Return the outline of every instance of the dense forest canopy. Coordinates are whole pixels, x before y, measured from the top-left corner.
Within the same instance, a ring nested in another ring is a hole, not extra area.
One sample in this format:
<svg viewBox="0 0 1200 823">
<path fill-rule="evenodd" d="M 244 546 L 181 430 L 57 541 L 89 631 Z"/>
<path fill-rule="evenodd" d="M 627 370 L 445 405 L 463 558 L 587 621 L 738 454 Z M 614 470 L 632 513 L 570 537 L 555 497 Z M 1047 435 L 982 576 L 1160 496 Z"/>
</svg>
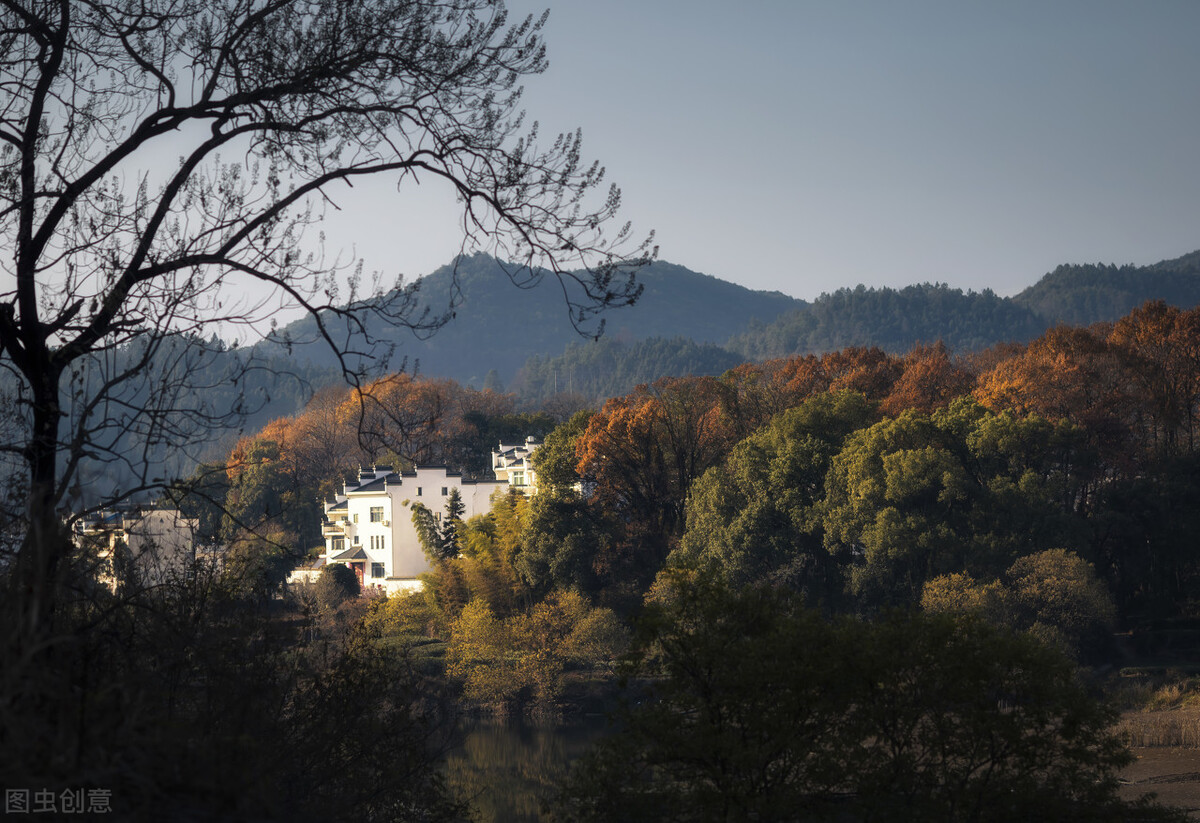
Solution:
<svg viewBox="0 0 1200 823">
<path fill-rule="evenodd" d="M 430 570 L 420 594 L 374 599 L 361 619 L 382 644 L 416 644 L 468 705 L 520 712 L 570 704 L 579 686 L 626 673 L 639 690 L 622 715 L 621 730 L 581 762 L 554 801 L 564 819 L 615 820 L 638 811 L 669 819 L 718 801 L 730 816 L 802 804 L 838 819 L 855 810 L 913 808 L 940 820 L 1011 820 L 1009 802 L 1054 803 L 1062 819 L 1122 819 L 1131 809 L 1116 798 L 1116 771 L 1129 761 L 1111 712 L 1095 703 L 1077 677 L 1079 666 L 1104 668 L 1136 651 L 1164 665 L 1184 665 L 1192 652 L 1181 641 L 1200 597 L 1200 564 L 1192 549 L 1200 498 L 1200 309 L 1182 310 L 1150 302 L 1113 323 L 1051 329 L 1030 341 L 956 358 L 944 344 L 919 346 L 900 356 L 867 347 L 738 365 L 718 375 L 659 378 L 591 407 L 520 412 L 514 395 L 398 373 L 363 387 L 368 403 L 347 390 L 327 391 L 297 415 L 273 421 L 174 493 L 231 551 L 231 569 L 246 595 L 279 592 L 285 573 L 321 542 L 314 499 L 367 463 L 451 462 L 476 471 L 491 444 L 533 433 L 546 438 L 534 461 L 541 480 L 537 495 L 502 494 L 487 515 L 428 522 Z M 974 780 L 982 740 L 996 780 Z M 782 769 L 778 782 L 755 783 L 758 768 Z M 1170 811 L 1143 805 L 1145 820 L 1173 819 Z M 996 712 L 997 700 L 1017 701 L 1021 711 Z M 760 706 L 763 682 L 773 683 L 770 706 Z M 746 728 L 772 746 L 746 745 Z M 834 766 L 861 758 L 861 770 Z M 879 779 L 850 779 L 865 768 Z"/>
<path fill-rule="evenodd" d="M 917 605 L 931 580 L 960 573 L 982 582 L 1001 579 L 1021 557 L 1066 549 L 1096 566 L 1124 616 L 1185 610 L 1199 570 L 1177 550 L 1186 513 L 1167 521 L 1145 520 L 1129 510 L 1128 495 L 1160 493 L 1188 498 L 1200 431 L 1200 310 L 1183 311 L 1156 301 L 1107 326 L 1053 328 L 1026 345 L 1004 346 L 957 359 L 942 344 L 914 348 L 902 357 L 867 347 L 735 366 L 720 375 L 658 378 L 602 404 L 520 412 L 515 395 L 463 387 L 452 381 L 395 374 L 356 391 L 326 392 L 301 413 L 244 438 L 220 470 L 232 481 L 229 509 L 240 512 L 243 526 L 267 516 L 305 550 L 319 541 L 311 501 L 362 464 L 440 462 L 471 472 L 485 471 L 487 453 L 498 441 L 548 435 L 547 470 L 585 480 L 586 499 L 560 484 L 556 512 L 534 506 L 536 528 L 549 529 L 554 539 L 528 538 L 539 569 L 562 568 L 568 580 L 618 607 L 649 585 L 666 564 L 714 564 L 735 583 L 784 582 L 826 607 L 868 612 L 891 605 Z M 523 579 L 519 553 L 509 560 L 515 582 Z M 255 516 L 245 500 L 274 499 Z M 544 554 L 556 546 L 573 554 L 556 559 Z M 590 533 L 586 549 L 568 535 Z M 1161 545 L 1151 562 L 1141 549 Z"/>
</svg>

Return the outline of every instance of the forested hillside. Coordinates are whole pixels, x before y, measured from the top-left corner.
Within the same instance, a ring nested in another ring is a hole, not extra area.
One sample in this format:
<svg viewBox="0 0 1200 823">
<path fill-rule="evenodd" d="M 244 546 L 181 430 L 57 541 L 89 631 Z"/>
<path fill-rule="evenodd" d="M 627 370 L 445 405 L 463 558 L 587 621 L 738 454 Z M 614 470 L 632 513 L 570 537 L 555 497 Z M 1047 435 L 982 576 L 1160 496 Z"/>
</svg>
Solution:
<svg viewBox="0 0 1200 823">
<path fill-rule="evenodd" d="M 494 259 L 480 255 L 460 261 L 461 302 L 448 326 L 422 340 L 405 331 L 372 329 L 380 336 L 379 354 L 392 350 L 391 367 L 479 388 L 508 389 L 521 409 L 537 409 L 558 395 L 557 409 L 594 405 L 665 376 L 718 375 L 740 363 L 874 345 L 894 355 L 910 351 L 917 344 L 941 341 L 956 354 L 981 350 L 999 342 L 1031 340 L 1061 318 L 1073 323 L 1115 319 L 1152 295 L 1171 305 L 1189 306 L 1200 302 L 1200 253 L 1147 267 L 1062 266 L 1013 299 L 928 284 L 899 289 L 844 288 L 806 305 L 774 293 L 755 292 L 666 263 L 657 263 L 639 275 L 646 289 L 637 306 L 609 313 L 605 336 L 594 342 L 581 337 L 571 326 L 561 292 L 543 284 L 526 291 L 512 287 Z M 187 474 L 197 461 L 213 457 L 212 444 L 228 444 L 229 429 L 255 430 L 270 419 L 295 413 L 315 390 L 344 380 L 325 342 L 308 342 L 287 347 L 279 343 L 211 351 L 201 359 L 178 352 L 157 352 L 150 371 L 189 371 L 193 385 L 207 387 L 191 398 L 171 398 L 193 409 L 197 436 L 188 454 L 143 440 L 140 425 L 122 418 L 110 420 L 106 453 L 82 466 L 79 503 L 114 489 L 138 489 L 147 477 Z M 431 310 L 451 303 L 451 270 L 448 265 L 424 280 L 417 294 Z M 144 355 L 136 345 L 111 353 L 108 368 L 124 368 Z M 144 382 L 132 381 L 125 399 L 127 409 L 145 409 Z M 282 334 L 299 341 L 313 338 L 314 325 L 308 320 L 284 329 Z M 206 409 L 235 408 L 214 431 L 207 429 Z M 148 472 L 134 472 L 120 455 L 144 455 Z"/>
<path fill-rule="evenodd" d="M 561 393 L 576 395 L 586 402 L 598 404 L 608 398 L 626 393 L 641 383 L 648 383 L 667 375 L 718 375 L 744 361 L 744 357 L 710 343 L 699 343 L 684 337 L 666 339 L 657 337 L 633 342 L 608 339 L 570 344 L 559 357 L 532 357 L 519 371 L 510 388 L 523 405 L 534 407 Z"/>
<path fill-rule="evenodd" d="M 1115 320 L 1150 300 L 1163 300 L 1170 305 L 1187 308 L 1200 304 L 1200 251 L 1145 267 L 1102 265 L 1062 265 L 1013 298 L 1000 297 L 990 290 L 967 292 L 940 284 L 920 284 L 901 289 L 856 287 L 839 289 L 768 323 L 757 323 L 728 342 L 727 347 L 751 360 L 832 351 L 848 346 L 878 346 L 892 353 L 903 353 L 919 343 L 943 342 L 958 352 L 976 351 L 1001 342 L 1023 342 L 1058 324 L 1084 325 Z"/>
<path fill-rule="evenodd" d="M 453 317 L 435 334 L 422 340 L 406 330 L 368 324 L 366 331 L 378 344 L 374 349 L 379 354 L 394 346 L 393 368 L 405 360 L 410 371 L 481 387 L 492 370 L 506 386 L 529 358 L 554 356 L 586 339 L 572 324 L 563 291 L 553 278 L 535 278 L 515 288 L 498 260 L 485 255 L 476 255 L 445 266 L 420 280 L 416 318 L 427 307 L 432 318 L 453 307 Z M 644 291 L 635 305 L 605 314 L 604 337 L 628 343 L 653 337 L 684 337 L 699 343 L 722 343 L 756 319 L 768 321 L 804 303 L 779 293 L 758 292 L 662 261 L 640 270 L 636 276 Z M 295 357 L 326 366 L 335 365 L 325 344 L 304 342 L 290 349 Z M 295 341 L 312 341 L 317 337 L 314 321 L 306 318 L 280 332 Z M 595 331 L 598 324 L 589 321 L 584 331 Z M 278 351 L 278 347 L 265 345 L 264 349 Z"/>
<path fill-rule="evenodd" d="M 367 325 L 358 343 L 370 338 L 375 355 L 390 355 L 389 366 L 435 377 L 449 377 L 467 385 L 514 386 L 525 402 L 541 402 L 556 391 L 573 390 L 591 398 L 609 397 L 666 374 L 715 373 L 739 361 L 834 351 L 849 346 L 876 346 L 900 354 L 918 344 L 942 341 L 955 352 L 976 351 L 1001 342 L 1024 342 L 1060 322 L 1081 325 L 1113 320 L 1154 298 L 1186 309 L 1200 302 L 1200 257 L 1198 253 L 1148 266 L 1062 265 L 1013 298 L 925 283 L 900 289 L 848 287 L 823 295 L 810 304 L 775 292 L 757 292 L 662 261 L 637 273 L 644 290 L 636 305 L 605 314 L 604 339 L 618 345 L 591 346 L 572 324 L 562 289 L 536 276 L 515 288 L 496 259 L 481 254 L 444 266 L 421 280 L 411 318 L 436 318 L 452 309 L 453 316 L 437 333 L 416 335 L 406 330 Z M 296 345 L 261 344 L 261 351 L 328 368 L 336 365 L 324 342 L 316 342 L 315 322 L 307 318 L 280 331 Z M 345 325 L 333 322 L 334 333 L 345 333 Z M 566 386 L 555 387 L 555 377 L 565 377 Z M 594 332 L 600 327 L 592 321 L 584 330 Z"/>
<path fill-rule="evenodd" d="M 953 289 L 943 284 L 922 284 L 899 289 L 846 288 L 822 296 L 809 305 L 768 324 L 756 324 L 730 341 L 727 347 L 751 360 L 833 351 L 849 346 L 877 346 L 891 352 L 904 352 L 919 343 L 943 342 L 956 351 L 978 350 L 998 342 L 1030 339 L 1047 326 L 1032 312 L 988 291 L 977 293 Z"/>
<path fill-rule="evenodd" d="M 739 584 L 770 581 L 796 588 L 809 603 L 858 612 L 922 604 L 936 578 L 955 590 L 998 582 L 1014 585 L 1013 563 L 1042 551 L 1066 550 L 1094 565 L 1123 619 L 1183 614 L 1200 580 L 1200 564 L 1184 549 L 1195 528 L 1200 427 L 1200 309 L 1183 312 L 1160 302 L 1148 304 L 1110 326 L 1055 328 L 1026 345 L 1001 347 L 975 357 L 954 358 L 944 345 L 918 347 L 902 357 L 866 347 L 740 365 L 719 376 L 663 377 L 568 419 L 570 408 L 519 413 L 513 395 L 465 388 L 453 381 L 393 375 L 353 392 L 326 393 L 297 417 L 279 420 L 242 442 L 217 473 L 232 480 L 226 506 L 252 535 L 254 523 L 270 524 L 306 549 L 319 539 L 312 501 L 362 464 L 438 461 L 478 473 L 494 440 L 553 431 L 540 470 L 563 487 L 552 511 L 534 506 L 526 543 L 486 562 L 519 565 L 493 572 L 536 593 L 558 586 L 577 589 L 615 608 L 632 608 L 667 565 L 710 566 Z M 595 492 L 584 501 L 569 486 L 581 476 Z M 363 414 L 357 435 L 346 423 Z M 494 573 L 475 568 L 466 579 Z M 1075 647 L 1092 641 L 1072 635 Z"/>
<path fill-rule="evenodd" d="M 1161 299 L 1172 305 L 1188 307 L 1200 304 L 1200 251 L 1176 259 L 1164 261 L 1146 267 L 1103 265 L 1062 265 L 1013 298 L 1013 302 L 1032 311 L 1050 323 L 1081 325 L 1114 319 L 1129 312 L 1149 299 Z"/>
</svg>

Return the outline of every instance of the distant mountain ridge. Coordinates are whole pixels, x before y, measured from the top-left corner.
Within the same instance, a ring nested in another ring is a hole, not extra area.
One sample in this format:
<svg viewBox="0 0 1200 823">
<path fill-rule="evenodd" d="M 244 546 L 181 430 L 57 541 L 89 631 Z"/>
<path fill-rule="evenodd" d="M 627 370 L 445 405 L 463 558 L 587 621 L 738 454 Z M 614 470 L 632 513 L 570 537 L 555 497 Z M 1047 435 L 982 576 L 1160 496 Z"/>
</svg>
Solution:
<svg viewBox="0 0 1200 823">
<path fill-rule="evenodd" d="M 1089 265 L 1061 265 L 1013 298 L 1013 302 L 1029 309 L 1051 324 L 1088 325 L 1095 322 L 1114 320 L 1151 299 L 1161 299 L 1172 305 L 1190 307 L 1200 304 L 1200 250 L 1177 258 L 1142 267 L 1097 264 Z"/>
<path fill-rule="evenodd" d="M 561 291 L 549 275 L 536 288 L 514 288 L 497 260 L 482 254 L 458 260 L 456 280 L 450 263 L 422 279 L 419 300 L 436 315 L 456 300 L 455 318 L 426 340 L 379 323 L 369 326 L 371 334 L 396 347 L 391 365 L 430 376 L 452 378 L 468 385 L 514 386 L 529 405 L 566 385 L 602 399 L 662 375 L 657 370 L 677 366 L 714 374 L 740 361 L 831 351 L 851 346 L 877 346 L 897 354 L 940 339 L 956 353 L 982 349 L 999 342 L 1025 342 L 1058 323 L 1082 325 L 1115 320 L 1148 300 L 1161 299 L 1184 308 L 1200 304 L 1200 255 L 1200 251 L 1147 266 L 1061 265 L 1012 298 L 927 283 L 903 288 L 843 288 L 808 303 L 777 292 L 756 291 L 666 262 L 657 262 L 637 274 L 645 290 L 636 305 L 607 312 L 605 338 L 599 344 L 584 340 L 572 327 Z M 290 354 L 317 367 L 335 364 L 323 343 L 297 346 Z M 284 330 L 294 339 L 313 338 L 315 323 L 307 317 Z M 269 354 L 282 353 L 266 345 Z"/>
<path fill-rule="evenodd" d="M 571 324 L 563 294 L 552 275 L 533 288 L 515 288 L 495 258 L 480 254 L 458 260 L 456 280 L 452 263 L 421 279 L 419 301 L 437 316 L 455 300 L 455 317 L 428 339 L 419 339 L 406 329 L 388 328 L 383 322 L 368 321 L 371 335 L 395 345 L 394 367 L 405 357 L 409 369 L 429 376 L 448 377 L 479 387 L 491 370 L 507 385 L 531 356 L 553 356 L 585 340 Z M 655 337 L 686 338 L 700 344 L 722 344 L 757 320 L 768 323 L 784 313 L 807 304 L 777 292 L 756 291 L 669 263 L 658 261 L 637 272 L 644 291 L 635 305 L 605 312 L 605 339 L 631 342 Z M 293 347 L 293 356 L 325 366 L 334 366 L 333 355 L 324 344 L 306 343 Z M 282 330 L 295 341 L 315 338 L 315 322 L 307 317 Z M 278 346 L 259 344 L 274 354 Z"/>
<path fill-rule="evenodd" d="M 969 352 L 1002 342 L 1025 342 L 1058 324 L 1081 325 L 1114 321 L 1147 301 L 1160 299 L 1185 309 L 1200 304 L 1200 251 L 1147 266 L 1061 265 L 1012 298 L 1000 298 L 989 289 L 965 292 L 942 284 L 924 284 L 902 288 L 842 288 L 769 323 L 756 325 L 730 340 L 726 347 L 752 360 L 839 350 L 848 346 L 877 346 L 893 353 L 905 353 L 915 345 L 940 340 L 956 352 Z"/>
</svg>

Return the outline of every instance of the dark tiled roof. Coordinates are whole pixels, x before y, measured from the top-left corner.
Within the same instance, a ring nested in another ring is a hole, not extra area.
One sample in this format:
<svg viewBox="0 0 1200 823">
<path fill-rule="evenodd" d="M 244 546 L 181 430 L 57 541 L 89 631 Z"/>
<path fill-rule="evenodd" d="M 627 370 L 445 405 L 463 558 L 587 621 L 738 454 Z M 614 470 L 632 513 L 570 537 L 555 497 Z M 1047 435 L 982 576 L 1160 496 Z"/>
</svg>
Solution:
<svg viewBox="0 0 1200 823">
<path fill-rule="evenodd" d="M 347 494 L 382 491 L 386 485 L 386 477 L 379 477 L 364 483 L 354 488 L 347 488 Z"/>
<path fill-rule="evenodd" d="M 360 547 L 349 549 L 331 558 L 331 562 L 337 562 L 349 560 L 366 560 L 368 557 L 364 549 Z"/>
</svg>

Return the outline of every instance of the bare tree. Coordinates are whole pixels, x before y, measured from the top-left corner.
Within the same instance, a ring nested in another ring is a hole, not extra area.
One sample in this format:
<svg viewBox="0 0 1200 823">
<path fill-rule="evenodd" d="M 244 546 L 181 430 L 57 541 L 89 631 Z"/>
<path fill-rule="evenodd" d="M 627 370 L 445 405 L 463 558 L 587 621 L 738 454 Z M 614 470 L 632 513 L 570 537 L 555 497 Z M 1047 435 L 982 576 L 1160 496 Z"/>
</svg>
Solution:
<svg viewBox="0 0 1200 823">
<path fill-rule="evenodd" d="M 628 226 L 607 233 L 619 206 L 619 191 L 603 188 L 603 168 L 583 162 L 578 132 L 543 141 L 519 109 L 521 79 L 546 68 L 541 19 L 509 23 L 501 0 L 0 0 L 0 227 L 5 243 L 0 284 L 0 385 L 16 402 L 0 446 L 21 490 L 14 572 L 26 631 L 35 631 L 52 609 L 54 587 L 68 543 L 60 513 L 86 461 L 122 458 L 113 435 L 137 429 L 145 443 L 185 439 L 230 411 L 195 400 L 194 377 L 214 352 L 204 341 L 215 323 L 260 325 L 281 305 L 300 306 L 316 317 L 319 333 L 344 356 L 345 329 L 365 331 L 364 312 L 417 329 L 434 329 L 447 315 L 414 311 L 414 287 L 365 286 L 354 267 L 328 260 L 304 237 L 347 184 L 368 176 L 389 175 L 402 190 L 421 177 L 443 180 L 458 193 L 465 250 L 485 247 L 516 263 L 509 275 L 521 286 L 549 272 L 558 277 L 577 325 L 586 325 L 598 311 L 637 298 L 632 269 L 647 257 L 648 245 L 632 240 Z M 269 286 L 270 296 L 251 301 L 249 283 Z M 359 360 L 343 358 L 348 374 Z"/>
</svg>

